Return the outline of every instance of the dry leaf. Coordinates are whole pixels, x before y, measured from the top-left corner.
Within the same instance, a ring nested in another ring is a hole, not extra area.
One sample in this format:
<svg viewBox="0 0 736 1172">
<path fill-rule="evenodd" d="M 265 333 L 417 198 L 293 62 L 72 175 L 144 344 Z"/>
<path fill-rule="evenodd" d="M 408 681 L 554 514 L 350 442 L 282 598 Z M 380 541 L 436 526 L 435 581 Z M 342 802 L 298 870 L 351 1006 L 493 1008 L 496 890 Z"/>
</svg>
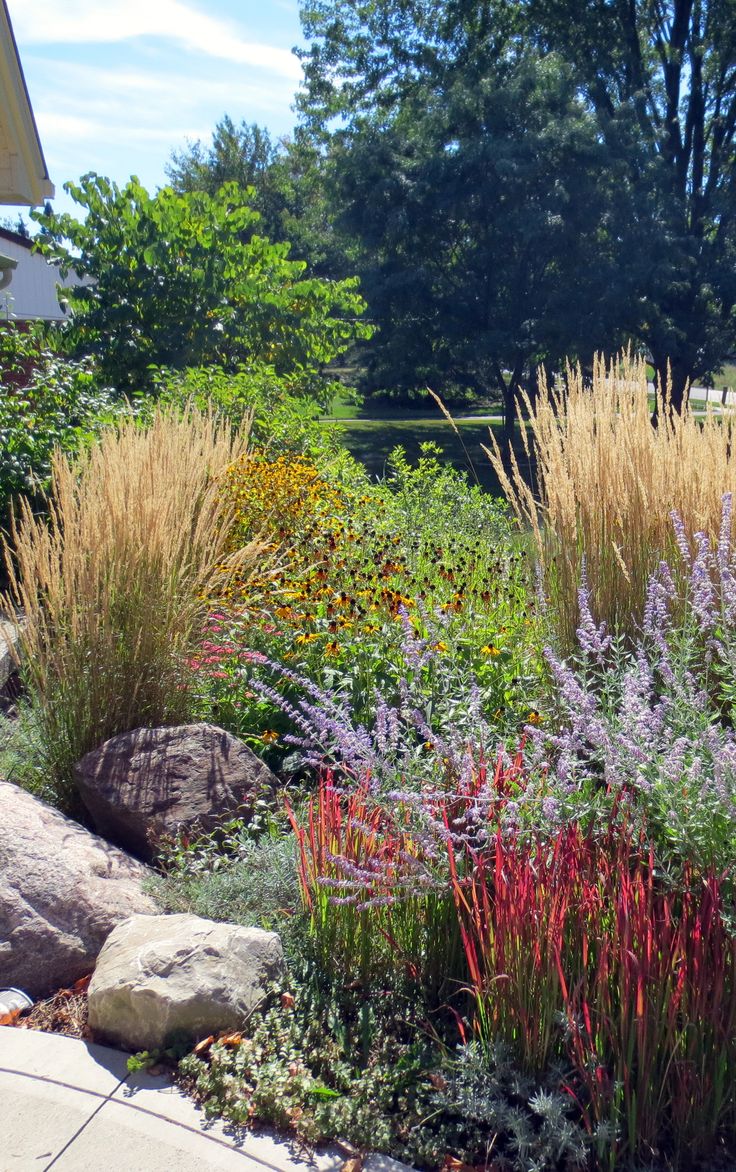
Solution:
<svg viewBox="0 0 736 1172">
<path fill-rule="evenodd" d="M 200 1056 L 208 1051 L 211 1046 L 215 1041 L 215 1035 L 210 1035 L 210 1036 L 202 1040 L 194 1047 L 193 1052 L 195 1055 Z"/>
<path fill-rule="evenodd" d="M 363 1162 L 361 1157 L 347 1159 L 341 1166 L 341 1172 L 362 1172 Z"/>
<path fill-rule="evenodd" d="M 295 1004 L 295 999 L 293 995 L 288 992 L 284 992 L 281 996 L 281 1004 L 283 1008 L 288 1009 L 293 1008 Z"/>
<path fill-rule="evenodd" d="M 430 1084 L 438 1091 L 443 1091 L 447 1089 L 447 1081 L 441 1074 L 433 1073 L 428 1076 Z"/>
<path fill-rule="evenodd" d="M 243 1035 L 239 1032 L 225 1034 L 220 1036 L 219 1041 L 222 1044 L 226 1046 L 237 1047 L 241 1045 L 243 1040 Z"/>
</svg>

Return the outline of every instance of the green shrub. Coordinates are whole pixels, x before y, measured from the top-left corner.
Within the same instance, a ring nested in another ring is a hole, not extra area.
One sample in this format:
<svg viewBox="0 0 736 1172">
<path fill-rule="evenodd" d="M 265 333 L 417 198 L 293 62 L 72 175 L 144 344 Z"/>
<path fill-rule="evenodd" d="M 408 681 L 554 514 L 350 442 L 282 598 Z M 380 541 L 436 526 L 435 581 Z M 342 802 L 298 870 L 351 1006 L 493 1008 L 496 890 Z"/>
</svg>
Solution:
<svg viewBox="0 0 736 1172">
<path fill-rule="evenodd" d="M 126 405 L 114 400 L 112 392 L 100 386 L 91 360 L 74 361 L 55 351 L 50 337 L 40 328 L 24 331 L 8 323 L 0 331 L 0 524 L 5 524 L 10 498 L 20 494 L 38 497 L 48 488 L 54 449 L 72 455 L 88 444 L 104 425 L 113 421 Z"/>
<path fill-rule="evenodd" d="M 302 375 L 280 375 L 268 364 L 252 363 L 231 372 L 217 366 L 200 367 L 179 371 L 160 369 L 155 376 L 156 394 L 160 402 L 181 405 L 191 402 L 201 410 L 212 409 L 237 426 L 249 419 L 252 445 L 267 454 L 284 455 L 293 452 L 315 458 L 333 456 L 341 449 L 335 430 L 321 426 L 319 420 L 325 404 L 334 394 L 335 384 L 316 383 Z"/>
</svg>

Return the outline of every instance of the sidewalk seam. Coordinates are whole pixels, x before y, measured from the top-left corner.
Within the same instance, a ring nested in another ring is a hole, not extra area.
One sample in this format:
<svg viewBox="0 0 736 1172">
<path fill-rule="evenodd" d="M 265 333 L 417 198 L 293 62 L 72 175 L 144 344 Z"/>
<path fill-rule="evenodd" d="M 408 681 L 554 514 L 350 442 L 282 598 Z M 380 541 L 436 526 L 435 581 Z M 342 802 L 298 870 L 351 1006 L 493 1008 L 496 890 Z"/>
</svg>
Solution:
<svg viewBox="0 0 736 1172">
<path fill-rule="evenodd" d="M 91 1114 L 45 1167 L 42 1172 L 48 1172 L 67 1151 L 100 1112 L 112 1096 L 126 1080 L 122 1079 L 112 1091 L 106 1097 L 94 1092 L 86 1092 L 79 1088 L 69 1088 L 76 1090 L 80 1093 L 90 1093 L 100 1098 L 99 1104 Z M 54 1083 L 55 1080 L 37 1076 L 29 1076 L 48 1083 Z M 66 1085 L 57 1081 L 56 1085 Z"/>
<path fill-rule="evenodd" d="M 55 1079 L 46 1075 L 0 1067 L 0 1073 L 11 1075 L 66 1089 L 99 1100 L 97 1105 L 90 1115 L 64 1145 L 43 1168 L 41 1172 L 49 1172 L 108 1103 L 113 1103 L 158 1120 L 164 1124 L 207 1140 L 272 1172 L 283 1172 L 280 1165 L 264 1159 L 258 1155 L 246 1151 L 227 1140 L 211 1134 L 205 1130 L 170 1118 L 151 1109 L 115 1096 L 128 1084 L 129 1075 L 120 1080 L 108 1094 L 86 1089 L 59 1079 Z M 154 1093 L 166 1093 L 170 1091 L 177 1095 L 181 1094 L 173 1083 L 161 1088 Z M 314 1157 L 302 1156 L 305 1166 L 315 1165 Z M 252 1135 L 257 1139 L 258 1133 L 248 1131 L 245 1136 Z M 287 1146 L 291 1146 L 287 1137 L 285 1141 Z"/>
<path fill-rule="evenodd" d="M 126 1083 L 124 1079 L 110 1095 L 108 1100 L 159 1120 L 168 1125 L 185 1131 L 219 1145 L 226 1150 L 234 1153 L 275 1172 L 281 1172 L 279 1165 L 265 1160 L 256 1155 L 249 1153 L 225 1139 L 209 1133 L 203 1128 L 197 1128 L 185 1123 L 170 1118 L 146 1107 L 118 1098 L 113 1098 Z M 173 1084 L 167 1088 L 162 1088 L 163 1093 L 170 1089 L 177 1094 L 181 1094 Z M 257 1139 L 257 1132 L 246 1132 L 246 1136 L 251 1134 Z M 304 1162 L 314 1164 L 314 1159 Z"/>
</svg>

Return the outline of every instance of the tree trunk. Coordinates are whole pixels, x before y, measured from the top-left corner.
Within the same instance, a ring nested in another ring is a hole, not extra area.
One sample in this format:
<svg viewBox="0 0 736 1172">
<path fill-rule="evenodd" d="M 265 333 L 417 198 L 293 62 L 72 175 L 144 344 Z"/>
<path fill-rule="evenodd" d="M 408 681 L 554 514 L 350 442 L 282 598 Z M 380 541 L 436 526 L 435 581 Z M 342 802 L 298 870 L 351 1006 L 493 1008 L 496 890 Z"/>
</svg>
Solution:
<svg viewBox="0 0 736 1172">
<path fill-rule="evenodd" d="M 517 400 L 517 392 L 521 384 L 523 373 L 523 359 L 517 358 L 507 386 L 501 378 L 503 393 L 503 442 L 505 450 L 509 450 L 513 443 L 516 416 Z"/>
<path fill-rule="evenodd" d="M 503 431 L 502 436 L 504 447 L 507 448 L 513 444 L 514 430 L 516 415 L 516 387 L 512 382 L 504 388 L 503 403 Z"/>
<path fill-rule="evenodd" d="M 691 375 L 690 365 L 680 359 L 670 359 L 663 357 L 655 356 L 654 363 L 656 388 L 661 393 L 669 393 L 669 399 L 671 410 L 681 413 L 687 402 L 687 391 Z M 655 404 L 655 418 L 657 413 L 657 408 Z"/>
</svg>

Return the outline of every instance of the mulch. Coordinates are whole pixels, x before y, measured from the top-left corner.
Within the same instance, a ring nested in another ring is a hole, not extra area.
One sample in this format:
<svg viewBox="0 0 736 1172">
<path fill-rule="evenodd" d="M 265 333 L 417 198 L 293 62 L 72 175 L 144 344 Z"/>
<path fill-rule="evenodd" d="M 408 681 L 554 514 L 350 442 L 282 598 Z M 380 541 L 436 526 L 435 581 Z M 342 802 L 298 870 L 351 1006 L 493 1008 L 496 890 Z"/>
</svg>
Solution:
<svg viewBox="0 0 736 1172">
<path fill-rule="evenodd" d="M 0 1026 L 10 1026 L 58 1034 L 87 1041 L 93 1040 L 88 1025 L 87 988 L 91 977 L 87 976 L 77 981 L 70 987 L 59 990 L 49 997 L 36 1003 L 27 1009 L 14 1010 L 7 1014 L 0 1016 Z"/>
</svg>

